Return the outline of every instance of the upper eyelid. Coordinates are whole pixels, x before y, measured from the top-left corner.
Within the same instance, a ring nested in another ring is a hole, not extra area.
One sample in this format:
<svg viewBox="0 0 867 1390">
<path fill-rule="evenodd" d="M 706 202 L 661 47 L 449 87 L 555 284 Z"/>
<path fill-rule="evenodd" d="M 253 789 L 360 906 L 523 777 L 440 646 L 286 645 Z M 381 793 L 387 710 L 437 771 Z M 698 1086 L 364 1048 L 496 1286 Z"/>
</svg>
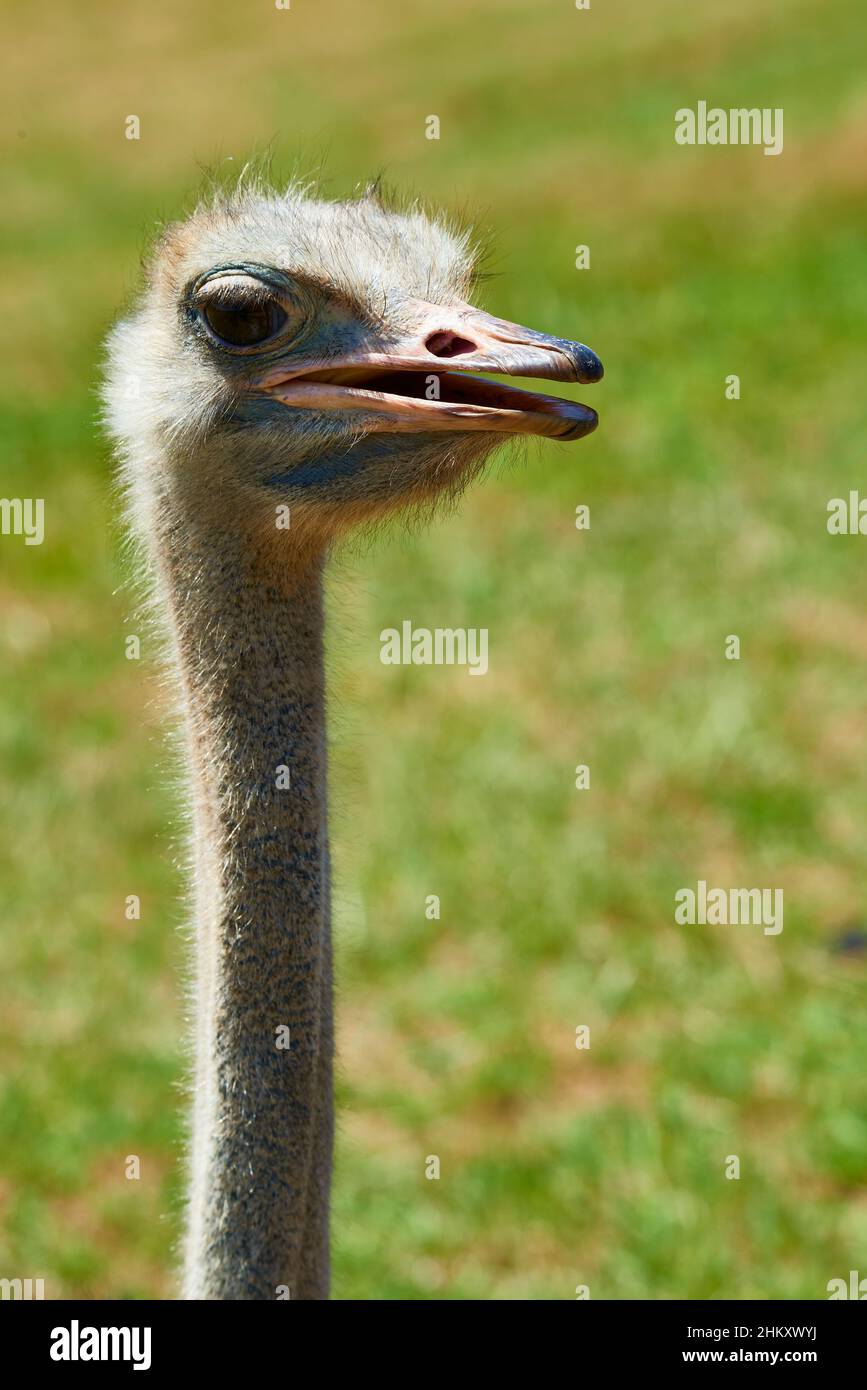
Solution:
<svg viewBox="0 0 867 1390">
<path fill-rule="evenodd" d="M 242 298 L 249 301 L 251 305 L 262 304 L 275 299 L 283 305 L 289 297 L 285 292 L 281 293 L 276 288 L 250 277 L 226 275 L 214 278 L 196 287 L 191 296 L 194 302 L 213 302 Z"/>
<path fill-rule="evenodd" d="M 220 266 L 215 266 L 195 278 L 187 287 L 186 298 L 193 299 L 215 287 L 226 283 L 253 290 L 257 289 L 264 293 L 280 299 L 293 296 L 297 288 L 292 279 L 275 268 L 271 267 L 240 263 L 234 264 L 228 263 Z"/>
</svg>

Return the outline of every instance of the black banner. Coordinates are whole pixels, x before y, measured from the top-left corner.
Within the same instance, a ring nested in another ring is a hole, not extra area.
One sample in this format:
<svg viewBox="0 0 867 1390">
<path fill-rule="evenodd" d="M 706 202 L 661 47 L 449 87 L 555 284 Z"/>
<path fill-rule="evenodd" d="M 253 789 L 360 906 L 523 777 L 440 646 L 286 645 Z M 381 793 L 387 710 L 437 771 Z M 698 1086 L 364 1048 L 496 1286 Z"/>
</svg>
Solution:
<svg viewBox="0 0 867 1390">
<path fill-rule="evenodd" d="M 299 1319 L 307 1318 L 306 1306 L 283 1304 L 268 1311 L 246 1304 L 126 1302 L 106 1303 L 18 1303 L 1 1311 L 7 1358 L 23 1371 L 48 1371 L 53 1378 L 90 1377 L 101 1372 L 163 1375 L 166 1371 L 243 1372 L 270 1362 L 296 1370 L 287 1360 Z M 652 1373 L 683 1367 L 754 1365 L 772 1366 L 806 1365 L 826 1372 L 857 1364 L 865 1333 L 864 1312 L 841 1299 L 818 1302 L 577 1302 L 563 1318 L 545 1317 L 546 1337 L 554 1330 L 572 1341 L 577 1369 L 593 1364 L 598 1372 L 637 1369 Z M 455 1351 L 445 1336 L 440 1312 L 423 1347 L 423 1370 L 427 1376 L 440 1359 L 445 1374 L 455 1367 Z M 538 1325 L 530 1314 L 524 1331 L 512 1312 L 508 1338 L 499 1343 L 510 1362 L 524 1341 L 527 1352 L 538 1356 Z M 478 1347 L 488 1375 L 499 1359 L 496 1348 L 486 1336 Z M 461 1364 L 468 1359 L 467 1325 L 459 1323 L 455 1329 L 461 1338 Z M 413 1372 L 402 1351 L 402 1370 Z M 346 1313 L 353 1324 L 358 1309 Z"/>
</svg>

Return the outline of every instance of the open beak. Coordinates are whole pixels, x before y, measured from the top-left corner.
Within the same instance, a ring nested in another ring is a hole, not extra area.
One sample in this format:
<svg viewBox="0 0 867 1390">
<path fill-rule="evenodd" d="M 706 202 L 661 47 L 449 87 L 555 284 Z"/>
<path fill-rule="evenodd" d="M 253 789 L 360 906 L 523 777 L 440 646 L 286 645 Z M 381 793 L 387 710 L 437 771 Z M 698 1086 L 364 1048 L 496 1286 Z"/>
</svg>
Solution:
<svg viewBox="0 0 867 1390">
<path fill-rule="evenodd" d="M 477 431 L 548 436 L 565 442 L 578 439 L 594 430 L 599 420 L 595 411 L 582 404 L 489 381 L 474 374 L 484 372 L 569 382 L 592 383 L 601 380 L 604 368 L 594 353 L 583 344 L 550 336 L 491 316 L 465 304 L 451 309 L 420 303 L 416 328 L 386 350 L 353 352 L 339 358 L 297 360 L 270 370 L 253 384 L 288 407 L 324 411 L 361 411 L 379 418 L 378 428 L 388 432 Z"/>
</svg>

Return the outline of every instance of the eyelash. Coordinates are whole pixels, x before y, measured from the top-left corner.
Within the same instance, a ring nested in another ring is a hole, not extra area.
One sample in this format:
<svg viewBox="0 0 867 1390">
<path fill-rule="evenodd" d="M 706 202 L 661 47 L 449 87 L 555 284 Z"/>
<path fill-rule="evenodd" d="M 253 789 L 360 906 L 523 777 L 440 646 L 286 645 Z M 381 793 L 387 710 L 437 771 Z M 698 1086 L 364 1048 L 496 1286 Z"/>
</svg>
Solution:
<svg viewBox="0 0 867 1390">
<path fill-rule="evenodd" d="M 278 296 L 265 290 L 240 291 L 235 287 L 226 286 L 204 295 L 198 302 L 200 308 L 205 309 L 211 306 L 218 308 L 232 307 L 245 308 L 252 310 L 265 308 L 274 301 L 286 310 Z"/>
</svg>

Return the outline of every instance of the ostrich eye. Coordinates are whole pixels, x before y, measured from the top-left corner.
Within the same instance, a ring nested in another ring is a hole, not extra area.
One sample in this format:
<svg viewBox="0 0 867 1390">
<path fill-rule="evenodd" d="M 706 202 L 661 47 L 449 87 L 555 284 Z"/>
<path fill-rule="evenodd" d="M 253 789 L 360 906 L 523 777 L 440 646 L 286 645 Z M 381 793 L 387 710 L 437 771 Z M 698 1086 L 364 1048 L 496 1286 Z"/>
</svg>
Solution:
<svg viewBox="0 0 867 1390">
<path fill-rule="evenodd" d="M 287 314 L 279 303 L 272 299 L 252 301 L 248 298 L 240 298 L 236 300 L 225 299 L 201 305 L 201 313 L 213 335 L 225 343 L 235 346 L 253 346 L 264 342 L 277 334 L 287 321 Z"/>
</svg>

